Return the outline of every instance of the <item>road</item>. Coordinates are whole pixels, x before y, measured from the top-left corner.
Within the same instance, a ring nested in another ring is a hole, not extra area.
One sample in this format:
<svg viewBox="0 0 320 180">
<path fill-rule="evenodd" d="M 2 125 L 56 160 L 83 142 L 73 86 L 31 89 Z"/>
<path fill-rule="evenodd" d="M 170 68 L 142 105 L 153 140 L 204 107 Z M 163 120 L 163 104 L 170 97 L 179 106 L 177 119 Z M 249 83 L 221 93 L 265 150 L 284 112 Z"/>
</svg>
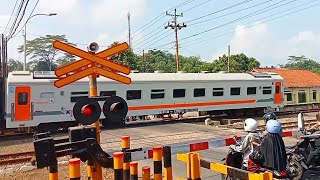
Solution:
<svg viewBox="0 0 320 180">
<path fill-rule="evenodd" d="M 131 148 L 142 147 L 151 147 L 154 145 L 166 145 L 181 142 L 193 140 L 209 138 L 228 137 L 235 135 L 239 135 L 243 134 L 243 131 L 206 126 L 197 124 L 183 123 L 177 124 L 169 124 L 132 128 L 119 129 L 102 131 L 101 137 L 102 147 L 105 149 L 115 148 L 116 147 L 120 148 L 120 140 L 122 136 L 130 135 L 131 141 Z M 227 153 L 228 147 L 219 148 L 202 151 L 200 153 L 203 159 L 213 162 L 221 162 Z M 172 156 L 174 179 L 181 177 L 186 178 L 186 163 L 177 160 L 176 155 Z M 216 180 L 221 179 L 221 175 L 203 168 L 201 170 L 201 175 L 202 179 L 207 179 Z M 314 180 L 319 180 L 320 172 L 307 171 L 303 179 Z M 150 158 L 149 160 L 139 161 L 140 177 L 141 175 L 141 168 L 144 166 L 148 166 L 153 167 L 153 162 Z M 293 138 L 288 138 L 284 138 L 286 145 L 293 145 L 297 140 Z M 151 175 L 153 172 L 152 167 L 151 169 Z"/>
</svg>

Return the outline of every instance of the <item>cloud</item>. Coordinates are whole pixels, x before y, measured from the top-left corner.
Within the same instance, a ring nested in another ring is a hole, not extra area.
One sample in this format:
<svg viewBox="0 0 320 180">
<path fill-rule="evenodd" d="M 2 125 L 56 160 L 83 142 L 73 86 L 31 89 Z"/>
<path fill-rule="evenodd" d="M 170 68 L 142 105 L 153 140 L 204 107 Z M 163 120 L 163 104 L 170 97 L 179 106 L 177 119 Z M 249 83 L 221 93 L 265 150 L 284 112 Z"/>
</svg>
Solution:
<svg viewBox="0 0 320 180">
<path fill-rule="evenodd" d="M 72 13 L 72 11 L 77 5 L 78 0 L 41 0 L 38 5 L 37 8 L 37 10 L 41 12 L 42 11 L 46 13 Z"/>
<path fill-rule="evenodd" d="M 131 1 L 125 0 L 103 0 L 103 1 L 96 4 L 92 7 L 91 12 L 92 16 L 92 20 L 96 23 L 100 24 L 101 23 L 107 23 L 111 28 L 116 24 L 127 24 L 127 13 L 130 12 L 131 18 L 136 18 L 141 17 L 145 14 L 146 4 L 146 0 L 133 0 L 135 1 L 129 0 Z"/>
<path fill-rule="evenodd" d="M 265 23 L 261 23 L 257 22 L 257 24 L 251 28 L 247 28 L 242 25 L 238 25 L 235 29 L 234 35 L 230 41 L 231 50 L 231 54 L 243 53 L 250 57 L 254 57 L 258 59 L 264 67 L 265 66 L 276 65 L 282 63 L 286 63 L 286 60 L 289 55 L 304 55 L 309 58 L 320 59 L 319 54 L 317 49 L 320 45 L 320 34 L 316 34 L 311 31 L 306 31 L 300 32 L 293 36 L 287 39 L 283 39 L 272 32 Z M 227 49 L 223 48 L 213 53 L 214 60 L 215 59 L 227 53 Z M 227 45 L 223 46 L 227 48 Z"/>
</svg>

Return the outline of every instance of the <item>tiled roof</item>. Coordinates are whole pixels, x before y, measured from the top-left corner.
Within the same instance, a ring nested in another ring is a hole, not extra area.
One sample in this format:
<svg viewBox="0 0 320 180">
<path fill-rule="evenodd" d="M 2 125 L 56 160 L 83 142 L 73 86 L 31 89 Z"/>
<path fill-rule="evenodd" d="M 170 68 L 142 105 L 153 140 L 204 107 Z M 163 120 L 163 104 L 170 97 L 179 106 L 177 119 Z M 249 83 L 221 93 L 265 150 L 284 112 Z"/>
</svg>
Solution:
<svg viewBox="0 0 320 180">
<path fill-rule="evenodd" d="M 320 86 L 320 76 L 317 74 L 307 70 L 292 69 L 280 68 L 256 68 L 252 70 L 255 72 L 273 72 L 278 74 L 285 79 L 285 87 L 311 87 Z"/>
</svg>

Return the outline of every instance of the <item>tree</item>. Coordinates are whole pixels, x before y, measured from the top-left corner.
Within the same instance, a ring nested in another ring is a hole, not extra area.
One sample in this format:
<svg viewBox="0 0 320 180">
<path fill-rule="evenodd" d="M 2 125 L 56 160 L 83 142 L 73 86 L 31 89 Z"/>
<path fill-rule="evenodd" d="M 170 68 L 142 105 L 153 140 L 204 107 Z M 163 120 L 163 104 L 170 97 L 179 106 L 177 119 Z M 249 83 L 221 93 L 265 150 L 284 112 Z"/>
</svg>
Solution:
<svg viewBox="0 0 320 180">
<path fill-rule="evenodd" d="M 28 40 L 26 43 L 26 54 L 27 56 L 31 55 L 30 59 L 39 64 L 34 67 L 37 67 L 37 70 L 44 71 L 47 69 L 50 70 L 55 70 L 56 67 L 57 69 L 57 65 L 55 65 L 57 59 L 72 59 L 73 56 L 67 53 L 62 53 L 52 45 L 55 40 L 59 40 L 75 46 L 75 44 L 69 43 L 65 35 L 46 35 L 46 36 L 33 39 L 34 40 Z M 21 54 L 24 50 L 24 45 L 18 46 L 18 50 Z M 30 70 L 34 70 L 36 69 L 32 69 Z"/>
<path fill-rule="evenodd" d="M 313 72 L 318 73 L 320 74 L 320 63 L 314 60 L 306 58 L 305 56 L 295 57 L 297 56 L 289 56 L 288 60 L 290 61 L 288 63 L 284 65 L 285 68 L 294 69 L 300 69 L 309 70 Z"/>
<path fill-rule="evenodd" d="M 14 71 L 19 71 L 23 70 L 23 63 L 22 63 L 19 61 L 13 59 L 9 59 L 8 64 L 8 70 L 9 72 Z"/>
<path fill-rule="evenodd" d="M 260 66 L 260 62 L 254 58 L 252 57 L 248 58 L 245 54 L 241 53 L 242 54 L 231 55 L 230 58 L 230 72 L 242 72 L 251 71 L 253 68 L 258 67 Z M 223 56 L 218 58 L 218 59 L 213 61 L 214 70 L 215 72 L 220 71 L 227 71 L 228 69 L 228 56 L 224 54 Z"/>
</svg>

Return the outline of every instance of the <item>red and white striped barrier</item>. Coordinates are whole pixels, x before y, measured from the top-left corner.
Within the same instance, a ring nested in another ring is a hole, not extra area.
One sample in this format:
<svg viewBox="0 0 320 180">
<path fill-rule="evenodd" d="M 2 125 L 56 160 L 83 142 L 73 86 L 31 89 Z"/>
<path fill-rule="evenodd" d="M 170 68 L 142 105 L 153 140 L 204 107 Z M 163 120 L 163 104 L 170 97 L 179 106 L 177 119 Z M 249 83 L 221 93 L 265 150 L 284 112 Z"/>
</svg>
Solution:
<svg viewBox="0 0 320 180">
<path fill-rule="evenodd" d="M 208 139 L 203 139 L 192 141 L 180 143 L 165 145 L 166 146 L 171 146 L 171 155 L 175 155 L 178 153 L 185 153 L 204 150 L 212 149 L 229 146 L 233 144 L 235 144 L 235 142 L 233 138 L 212 138 Z M 146 148 L 142 148 L 142 151 L 133 152 L 131 153 L 131 157 L 132 161 L 136 161 L 149 159 L 153 158 L 153 147 L 148 147 Z M 293 137 L 297 138 L 302 134 L 298 131 L 284 131 L 282 135 L 284 136 L 282 137 Z M 244 136 L 236 138 L 238 139 L 242 139 L 246 136 Z"/>
</svg>

